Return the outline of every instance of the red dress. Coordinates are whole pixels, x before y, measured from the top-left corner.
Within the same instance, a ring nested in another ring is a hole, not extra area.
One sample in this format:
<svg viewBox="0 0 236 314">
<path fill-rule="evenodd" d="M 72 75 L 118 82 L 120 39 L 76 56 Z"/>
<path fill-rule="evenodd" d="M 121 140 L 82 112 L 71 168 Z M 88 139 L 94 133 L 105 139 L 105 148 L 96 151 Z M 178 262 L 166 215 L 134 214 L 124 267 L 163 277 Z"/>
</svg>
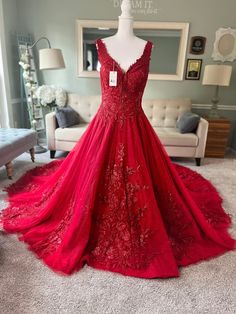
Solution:
<svg viewBox="0 0 236 314">
<path fill-rule="evenodd" d="M 52 269 L 65 274 L 69 274 L 82 268 L 85 263 L 95 268 L 116 272 L 126 275 L 146 278 L 179 276 L 179 268 L 218 255 L 235 248 L 235 241 L 226 230 L 232 221 L 221 206 L 222 200 L 211 183 L 195 172 L 181 166 L 172 164 L 157 136 L 144 113 L 141 106 L 142 98 L 148 75 L 152 43 L 148 41 L 141 57 L 125 72 L 109 54 L 103 41 L 98 39 L 97 44 L 101 70 L 102 101 L 98 111 L 80 140 L 65 159 L 54 161 L 44 166 L 33 169 L 7 189 L 9 197 L 9 207 L 3 211 L 2 220 L 5 231 L 9 233 L 20 233 L 20 240 L 25 241 L 30 249 Z M 109 71 L 114 68 L 118 73 L 118 83 L 116 87 L 109 87 Z"/>
</svg>

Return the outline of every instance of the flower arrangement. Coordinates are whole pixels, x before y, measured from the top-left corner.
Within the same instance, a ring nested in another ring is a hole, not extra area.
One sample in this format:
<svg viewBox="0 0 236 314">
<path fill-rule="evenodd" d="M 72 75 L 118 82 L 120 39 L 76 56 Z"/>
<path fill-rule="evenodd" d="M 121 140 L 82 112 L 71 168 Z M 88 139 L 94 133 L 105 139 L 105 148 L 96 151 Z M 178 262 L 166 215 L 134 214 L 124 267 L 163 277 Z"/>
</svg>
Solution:
<svg viewBox="0 0 236 314">
<path fill-rule="evenodd" d="M 66 105 L 67 95 L 66 91 L 63 88 L 54 86 L 55 85 L 43 85 L 39 87 L 36 92 L 36 96 L 40 102 L 41 105 L 45 107 L 49 107 L 51 109 L 54 107 L 58 106 L 59 107 L 63 107 Z"/>
</svg>

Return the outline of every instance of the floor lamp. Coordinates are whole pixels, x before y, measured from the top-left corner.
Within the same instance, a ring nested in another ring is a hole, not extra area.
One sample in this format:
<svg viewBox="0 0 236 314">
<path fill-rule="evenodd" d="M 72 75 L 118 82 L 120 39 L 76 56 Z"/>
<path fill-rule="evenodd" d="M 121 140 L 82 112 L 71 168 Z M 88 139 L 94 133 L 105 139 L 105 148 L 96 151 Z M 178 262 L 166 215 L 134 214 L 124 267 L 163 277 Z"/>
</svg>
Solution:
<svg viewBox="0 0 236 314">
<path fill-rule="evenodd" d="M 202 84 L 205 85 L 213 85 L 217 88 L 215 88 L 215 93 L 211 101 L 212 102 L 212 106 L 209 115 L 210 118 L 219 118 L 218 110 L 219 94 L 219 87 L 222 86 L 228 86 L 230 85 L 230 81 L 232 70 L 232 66 L 228 65 L 219 65 L 216 64 L 212 65 L 206 65 L 205 67 Z"/>
<path fill-rule="evenodd" d="M 46 40 L 48 44 L 48 48 L 40 49 L 39 52 L 39 69 L 42 70 L 49 70 L 60 69 L 65 68 L 65 65 L 62 53 L 63 52 L 59 49 L 51 48 L 51 46 L 50 42 L 47 37 L 41 37 L 30 46 L 28 44 L 26 50 L 26 55 L 27 55 L 29 59 L 30 57 L 29 49 L 31 49 L 35 46 L 36 46 L 38 42 L 42 40 Z M 30 96 L 32 107 L 32 125 L 36 132 L 37 132 L 36 127 L 35 110 L 35 106 L 33 97 L 33 93 L 31 90 L 30 95 Z M 35 147 L 35 153 L 43 153 L 47 151 L 47 149 L 39 144 L 39 139 L 37 135 L 37 144 Z"/>
</svg>

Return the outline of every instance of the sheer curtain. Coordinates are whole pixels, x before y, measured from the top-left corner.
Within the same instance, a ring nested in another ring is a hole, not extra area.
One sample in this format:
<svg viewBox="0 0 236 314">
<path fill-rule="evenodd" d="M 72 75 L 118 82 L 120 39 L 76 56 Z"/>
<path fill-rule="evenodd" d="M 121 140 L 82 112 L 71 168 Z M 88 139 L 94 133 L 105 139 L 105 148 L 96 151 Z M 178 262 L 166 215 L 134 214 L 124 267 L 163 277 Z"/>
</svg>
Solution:
<svg viewBox="0 0 236 314">
<path fill-rule="evenodd" d="M 2 55 L 0 50 L 0 127 L 9 127 L 9 113 L 6 98 L 4 79 L 3 68 Z"/>
<path fill-rule="evenodd" d="M 5 41 L 5 37 L 4 22 L 3 13 L 2 0 L 0 0 L 0 127 L 8 127 L 12 124 L 11 105 L 11 101 L 9 83 L 8 69 L 7 62 L 6 46 Z"/>
</svg>

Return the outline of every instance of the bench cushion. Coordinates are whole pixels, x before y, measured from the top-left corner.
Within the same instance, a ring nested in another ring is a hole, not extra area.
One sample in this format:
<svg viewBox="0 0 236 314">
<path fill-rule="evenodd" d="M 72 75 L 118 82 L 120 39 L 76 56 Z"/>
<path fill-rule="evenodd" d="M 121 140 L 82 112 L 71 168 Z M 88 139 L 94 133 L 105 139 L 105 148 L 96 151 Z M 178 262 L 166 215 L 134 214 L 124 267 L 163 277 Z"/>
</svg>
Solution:
<svg viewBox="0 0 236 314">
<path fill-rule="evenodd" d="M 160 140 L 164 146 L 172 146 L 191 147 L 196 147 L 198 144 L 199 139 L 197 135 L 193 133 L 189 133 L 181 134 L 179 128 L 155 127 L 154 128 Z"/>
<path fill-rule="evenodd" d="M 88 126 L 88 124 L 86 123 L 82 123 L 77 125 L 76 125 L 66 128 L 57 128 L 55 131 L 55 139 L 58 141 L 69 141 L 76 142 L 82 135 Z"/>
<path fill-rule="evenodd" d="M 168 146 L 180 146 L 185 147 L 189 146 L 192 147 L 196 147 L 198 144 L 198 140 L 199 140 L 196 134 L 192 133 L 181 134 L 179 129 L 177 128 L 158 127 L 154 127 L 154 129 L 163 145 Z M 55 137 L 56 141 L 61 141 L 76 142 L 82 135 L 86 129 L 88 125 L 88 124 L 84 123 L 84 124 L 75 125 L 71 127 L 65 128 L 57 128 L 55 132 Z"/>
<path fill-rule="evenodd" d="M 0 166 L 1 166 L 7 163 L 20 155 L 29 149 L 35 146 L 37 142 L 37 136 L 35 131 L 30 129 L 0 128 Z"/>
</svg>

